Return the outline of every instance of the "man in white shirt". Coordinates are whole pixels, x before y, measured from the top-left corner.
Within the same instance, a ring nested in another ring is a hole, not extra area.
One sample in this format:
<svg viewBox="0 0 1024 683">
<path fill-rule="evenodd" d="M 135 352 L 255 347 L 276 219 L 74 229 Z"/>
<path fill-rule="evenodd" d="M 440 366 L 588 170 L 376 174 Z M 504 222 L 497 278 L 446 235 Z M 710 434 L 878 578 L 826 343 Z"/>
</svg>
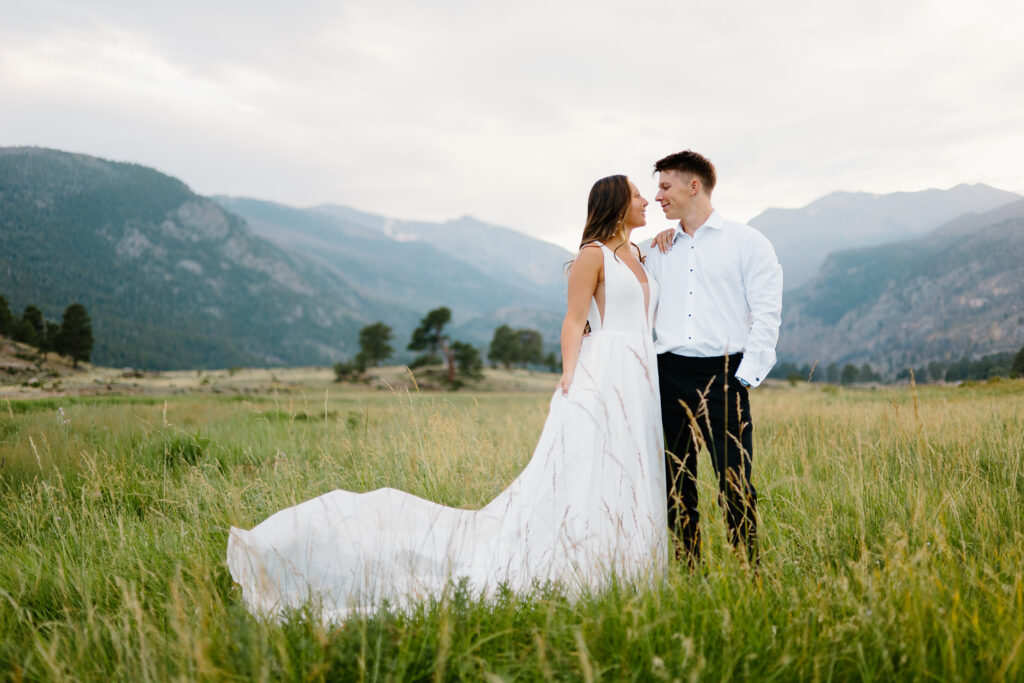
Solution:
<svg viewBox="0 0 1024 683">
<path fill-rule="evenodd" d="M 703 444 L 708 449 L 719 483 L 719 502 L 725 507 L 730 539 L 736 547 L 744 546 L 751 565 L 757 565 L 756 491 L 751 482 L 752 430 L 748 389 L 761 383 L 776 362 L 775 348 L 781 319 L 782 271 L 772 245 L 762 233 L 747 225 L 725 219 L 710 204 L 716 180 L 715 167 L 703 156 L 689 150 L 667 156 L 654 165 L 660 181 L 656 197 L 667 218 L 680 221 L 677 229 L 660 233 L 645 265 L 661 289 L 655 326 L 668 485 L 668 520 L 677 540 L 677 556 L 694 567 L 700 562 L 700 536 L 696 481 L 698 452 Z"/>
</svg>

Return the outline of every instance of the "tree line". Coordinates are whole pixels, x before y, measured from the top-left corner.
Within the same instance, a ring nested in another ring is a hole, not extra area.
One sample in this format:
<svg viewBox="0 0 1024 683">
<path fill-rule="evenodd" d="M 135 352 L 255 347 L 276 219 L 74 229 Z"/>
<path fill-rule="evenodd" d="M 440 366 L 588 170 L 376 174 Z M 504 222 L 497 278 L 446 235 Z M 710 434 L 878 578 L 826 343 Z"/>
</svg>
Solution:
<svg viewBox="0 0 1024 683">
<path fill-rule="evenodd" d="M 457 387 L 465 380 L 477 380 L 483 377 L 483 360 L 478 349 L 471 344 L 453 339 L 446 329 L 451 320 L 451 310 L 446 307 L 439 307 L 428 312 L 413 331 L 406 350 L 422 352 L 408 365 L 412 369 L 441 364 L 445 367 L 444 382 L 452 387 Z M 495 330 L 488 355 L 493 367 L 501 365 L 507 369 L 514 365 L 525 367 L 529 364 L 544 365 L 555 372 L 558 364 L 553 352 L 543 355 L 543 339 L 539 331 L 528 329 L 513 329 L 505 324 Z M 392 356 L 395 349 L 390 345 L 394 338 L 393 329 L 379 321 L 361 328 L 359 335 L 359 350 L 352 359 L 335 364 L 334 369 L 338 381 L 360 378 L 369 367 L 375 367 Z"/>
<path fill-rule="evenodd" d="M 914 378 L 916 383 L 940 382 L 938 381 L 955 382 L 970 380 L 976 381 L 999 377 L 1024 377 L 1024 346 L 1017 353 L 1007 352 L 987 355 L 977 359 L 970 359 L 965 355 L 959 360 L 943 362 L 933 361 L 914 370 Z M 910 369 L 904 369 L 896 376 L 896 380 L 909 379 Z"/>
<path fill-rule="evenodd" d="M 1024 377 L 1024 346 L 1017 352 L 1006 352 L 987 355 L 977 359 L 971 359 L 965 355 L 961 359 L 953 361 L 932 361 L 915 368 L 905 368 L 894 376 L 893 381 L 909 380 L 912 373 L 915 383 L 974 381 L 998 377 Z M 884 378 L 867 363 L 858 366 L 848 363 L 842 366 L 832 363 L 824 367 L 808 364 L 799 365 L 784 360 L 776 365 L 768 377 L 787 379 L 791 381 L 807 381 L 846 385 L 861 382 L 883 382 Z"/>
<path fill-rule="evenodd" d="M 478 350 L 470 344 L 451 339 L 445 330 L 451 319 L 451 310 L 441 306 L 427 313 L 411 336 L 407 349 L 423 352 L 408 365 L 413 369 L 425 366 L 443 364 L 446 368 L 445 381 L 451 386 L 457 386 L 461 379 L 478 379 L 482 377 L 483 364 Z M 894 381 L 909 379 L 912 370 L 916 382 L 978 380 L 994 377 L 1024 377 L 1024 347 L 1019 351 L 988 355 L 974 361 L 965 357 L 957 361 L 933 361 L 914 370 L 907 368 L 896 375 Z M 561 365 L 552 351 L 544 355 L 542 333 L 532 329 L 514 329 L 507 325 L 500 325 L 494 332 L 487 355 L 492 367 L 510 367 L 544 366 L 554 373 Z M 806 381 L 845 385 L 887 381 L 867 362 L 860 365 L 831 363 L 824 366 L 783 361 L 774 366 L 769 377 L 787 379 L 791 382 Z M 363 375 L 369 366 L 376 366 L 393 355 L 391 328 L 381 321 L 362 328 L 359 337 L 359 351 L 353 359 L 335 366 L 335 371 L 339 380 L 356 378 Z"/>
<path fill-rule="evenodd" d="M 801 365 L 783 360 L 777 364 L 768 375 L 772 378 L 787 379 L 791 381 L 806 381 L 846 385 L 861 382 L 881 382 L 882 378 L 867 362 L 859 367 L 850 363 L 841 366 L 835 362 L 825 366 L 807 364 Z"/>
<path fill-rule="evenodd" d="M 529 364 L 545 366 L 554 373 L 560 364 L 556 358 L 554 352 L 543 354 L 543 340 L 540 332 L 532 329 L 513 329 L 507 325 L 502 325 L 495 330 L 489 349 L 488 358 L 492 363 L 493 368 L 501 365 L 508 370 L 513 364 L 526 369 Z"/>
<path fill-rule="evenodd" d="M 61 322 L 46 320 L 41 310 L 36 305 L 28 305 L 19 317 L 12 313 L 7 299 L 0 294 L 0 335 L 29 345 L 37 349 L 45 359 L 47 352 L 54 352 L 71 358 L 75 367 L 81 362 L 88 362 L 91 356 L 94 340 L 91 325 L 91 320 L 85 307 L 79 303 L 72 303 L 65 309 Z"/>
</svg>

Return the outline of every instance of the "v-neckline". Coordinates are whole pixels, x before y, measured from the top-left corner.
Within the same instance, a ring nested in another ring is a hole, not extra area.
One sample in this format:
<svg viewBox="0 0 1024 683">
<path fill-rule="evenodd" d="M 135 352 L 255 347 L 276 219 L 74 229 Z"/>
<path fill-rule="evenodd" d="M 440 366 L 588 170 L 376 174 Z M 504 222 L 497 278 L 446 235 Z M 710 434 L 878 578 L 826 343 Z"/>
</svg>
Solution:
<svg viewBox="0 0 1024 683">
<path fill-rule="evenodd" d="M 613 250 L 603 243 L 598 242 L 603 249 L 611 254 L 613 261 L 617 261 L 630 272 L 631 277 L 637 284 L 641 290 L 642 298 L 644 305 L 645 320 L 650 326 L 650 311 L 651 293 L 650 282 L 642 263 L 638 262 L 645 276 L 645 280 L 641 281 L 631 267 L 623 261 L 617 259 Z M 602 325 L 603 327 L 604 314 L 601 314 Z"/>
<path fill-rule="evenodd" d="M 649 288 L 649 279 L 646 272 L 643 267 L 643 264 L 638 261 L 644 274 L 644 280 L 640 280 L 635 271 L 627 264 L 616 257 L 614 251 L 604 244 L 599 242 L 602 248 L 611 253 L 613 260 L 617 261 L 622 265 L 627 268 L 636 282 L 642 287 L 646 284 Z"/>
</svg>

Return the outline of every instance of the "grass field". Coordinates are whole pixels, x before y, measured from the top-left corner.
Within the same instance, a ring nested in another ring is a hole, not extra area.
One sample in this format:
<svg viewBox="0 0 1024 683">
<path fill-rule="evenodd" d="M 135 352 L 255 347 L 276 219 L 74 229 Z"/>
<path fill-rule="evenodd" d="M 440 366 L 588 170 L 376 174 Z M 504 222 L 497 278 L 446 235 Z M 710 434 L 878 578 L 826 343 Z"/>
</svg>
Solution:
<svg viewBox="0 0 1024 683">
<path fill-rule="evenodd" d="M 1024 381 L 999 381 L 974 386 L 848 390 L 802 384 L 755 390 L 755 484 L 759 487 L 763 565 L 759 580 L 751 580 L 727 546 L 708 459 L 702 455 L 700 483 L 705 520 L 706 572 L 694 576 L 676 566 L 655 590 L 619 589 L 572 603 L 551 587 L 526 600 L 507 595 L 486 603 L 460 592 L 408 615 L 383 613 L 327 629 L 302 613 L 283 623 L 267 623 L 247 614 L 223 562 L 228 526 L 250 527 L 272 512 L 337 487 L 366 491 L 388 485 L 456 506 L 478 507 L 499 492 L 526 463 L 545 417 L 548 393 L 421 394 L 408 391 L 340 393 L 318 386 L 275 393 L 68 397 L 0 401 L 0 678 L 12 680 L 734 680 L 1024 680 Z"/>
</svg>

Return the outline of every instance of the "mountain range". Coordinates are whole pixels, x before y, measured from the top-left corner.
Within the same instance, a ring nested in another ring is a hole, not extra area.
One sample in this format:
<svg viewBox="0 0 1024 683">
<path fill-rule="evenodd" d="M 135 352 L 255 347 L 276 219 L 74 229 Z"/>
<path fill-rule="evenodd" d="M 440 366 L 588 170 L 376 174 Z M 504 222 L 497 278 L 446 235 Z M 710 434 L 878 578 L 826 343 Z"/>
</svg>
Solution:
<svg viewBox="0 0 1024 683">
<path fill-rule="evenodd" d="M 1024 199 L 994 210 L 961 216 L 916 239 L 875 247 L 831 253 L 813 280 L 784 296 L 783 319 L 778 348 L 780 358 L 801 362 L 870 363 L 890 373 L 931 360 L 952 360 L 1020 349 L 1024 343 Z"/>
<path fill-rule="evenodd" d="M 550 340 L 564 283 L 538 274 L 548 263 L 556 274 L 571 255 L 557 247 L 467 218 L 439 226 L 422 223 L 400 223 L 332 206 L 304 211 L 253 200 L 221 198 L 221 202 L 245 212 L 246 219 L 209 198 L 197 196 L 181 181 L 139 165 L 38 148 L 0 148 L 0 289 L 16 312 L 28 304 L 38 305 L 49 319 L 57 319 L 68 302 L 83 302 L 92 317 L 96 343 L 92 359 L 100 364 L 164 369 L 242 365 L 324 364 L 353 355 L 360 327 L 380 319 L 393 326 L 400 355 L 411 330 L 429 308 L 447 304 L 455 312 L 453 334 L 464 341 L 485 345 L 499 321 L 545 328 Z M 504 269 L 495 266 L 495 245 L 510 257 Z M 523 263 L 518 278 L 515 262 Z"/>
<path fill-rule="evenodd" d="M 404 340 L 424 311 L 447 305 L 453 312 L 453 336 L 482 345 L 489 342 L 495 328 L 502 324 L 540 329 L 549 345 L 556 343 L 567 287 L 563 266 L 573 257 L 562 248 L 499 226 L 489 225 L 468 216 L 442 223 L 399 221 L 331 204 L 302 209 L 254 199 L 218 196 L 213 199 L 246 221 L 255 234 L 324 266 L 367 296 L 387 303 L 380 311 L 381 319 L 395 327 Z"/>
<path fill-rule="evenodd" d="M 321 364 L 353 356 L 360 327 L 380 319 L 393 327 L 397 361 L 412 358 L 404 349 L 411 330 L 429 309 L 444 305 L 453 310 L 452 336 L 483 348 L 499 324 L 540 329 L 549 348 L 556 346 L 565 297 L 564 266 L 573 256 L 562 248 L 467 216 L 442 223 L 397 220 L 335 205 L 296 208 L 248 197 L 198 197 L 182 182 L 147 167 L 54 150 L 0 147 L 0 290 L 16 312 L 34 303 L 52 320 L 72 301 L 82 302 L 92 315 L 96 343 L 92 360 L 101 364 L 159 369 Z M 982 185 L 960 185 L 951 189 L 884 195 L 833 193 L 799 209 L 770 209 L 751 221 L 775 243 L 787 280 L 778 356 L 796 362 L 868 362 L 885 372 L 914 364 L 1018 349 L 1024 341 L 1024 203 L 1018 195 Z"/>
<path fill-rule="evenodd" d="M 984 212 L 1020 199 L 1020 195 L 981 184 L 961 184 L 947 190 L 932 189 L 915 192 L 899 192 L 884 194 L 834 192 L 797 209 L 768 209 L 750 221 L 751 225 L 765 234 L 772 242 L 784 270 L 785 287 L 788 291 L 800 287 L 816 275 L 830 253 L 841 250 L 901 242 L 922 236 L 943 224 L 964 214 Z"/>
</svg>

